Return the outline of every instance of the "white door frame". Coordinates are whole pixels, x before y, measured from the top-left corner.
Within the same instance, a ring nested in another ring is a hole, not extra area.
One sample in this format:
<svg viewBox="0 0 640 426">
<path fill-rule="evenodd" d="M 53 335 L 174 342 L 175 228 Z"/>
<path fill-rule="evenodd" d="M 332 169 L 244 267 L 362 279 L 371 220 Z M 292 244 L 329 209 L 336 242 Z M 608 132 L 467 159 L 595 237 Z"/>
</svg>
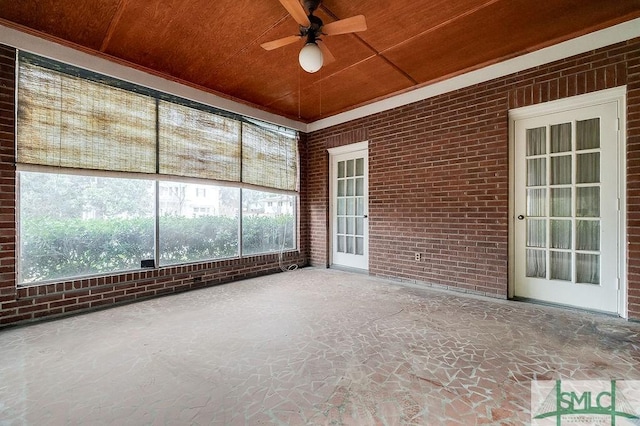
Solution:
<svg viewBox="0 0 640 426">
<path fill-rule="evenodd" d="M 628 297 L 627 280 L 627 236 L 626 175 L 627 171 L 626 162 L 626 85 L 600 91 L 515 109 L 509 111 L 509 230 L 508 234 L 509 256 L 509 266 L 508 295 L 510 299 L 515 295 L 515 223 L 516 219 L 515 204 L 515 193 L 516 189 L 515 174 L 516 159 L 515 154 L 515 121 L 550 114 L 606 103 L 617 102 L 619 120 L 617 141 L 618 181 L 617 196 L 619 205 L 618 220 L 618 265 L 619 289 L 618 314 L 624 318 L 628 317 L 627 301 Z"/>
<path fill-rule="evenodd" d="M 336 195 L 336 189 L 334 183 L 334 177 L 337 173 L 334 169 L 334 157 L 338 155 L 346 154 L 359 151 L 365 151 L 365 155 L 368 160 L 368 140 L 360 142 L 338 147 L 328 149 L 329 157 L 329 200 L 328 211 L 329 221 L 328 236 L 329 240 L 328 251 L 329 266 L 333 266 L 334 238 L 334 226 L 333 219 Z M 367 231 L 367 237 L 365 240 L 365 255 L 368 265 L 368 251 L 369 242 Z M 368 194 L 366 194 L 366 199 L 365 211 L 368 216 Z M 368 189 L 368 164 L 367 167 L 367 175 L 366 179 Z M 368 229 L 368 220 L 365 220 L 365 225 Z"/>
</svg>

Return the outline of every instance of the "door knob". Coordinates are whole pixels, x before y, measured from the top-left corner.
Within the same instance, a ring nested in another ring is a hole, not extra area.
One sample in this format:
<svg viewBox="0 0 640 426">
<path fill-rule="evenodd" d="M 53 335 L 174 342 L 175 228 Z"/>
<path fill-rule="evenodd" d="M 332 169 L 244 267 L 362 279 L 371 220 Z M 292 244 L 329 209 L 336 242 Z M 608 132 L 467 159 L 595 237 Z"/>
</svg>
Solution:
<svg viewBox="0 0 640 426">
<path fill-rule="evenodd" d="M 518 215 L 517 218 L 518 220 L 522 220 L 526 217 L 523 215 Z"/>
<path fill-rule="evenodd" d="M 364 214 L 366 215 L 363 215 L 363 218 L 368 218 L 368 215 Z"/>
</svg>

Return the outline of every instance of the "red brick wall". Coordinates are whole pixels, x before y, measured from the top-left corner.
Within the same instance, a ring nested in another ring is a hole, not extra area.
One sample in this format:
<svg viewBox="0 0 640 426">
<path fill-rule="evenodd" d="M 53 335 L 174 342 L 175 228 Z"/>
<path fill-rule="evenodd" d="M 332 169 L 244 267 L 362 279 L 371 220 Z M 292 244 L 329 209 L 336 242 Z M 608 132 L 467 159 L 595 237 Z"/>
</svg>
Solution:
<svg viewBox="0 0 640 426">
<path fill-rule="evenodd" d="M 15 204 L 15 186 L 16 182 L 14 137 L 15 133 L 15 114 L 14 110 L 15 96 L 15 50 L 0 45 L 0 323 L 15 315 L 15 309 L 10 309 L 16 299 L 15 270 L 16 227 Z"/>
<path fill-rule="evenodd" d="M 327 212 L 328 208 L 328 148 L 365 140 L 369 140 L 369 190 L 370 274 L 445 287 L 503 298 L 508 296 L 508 109 L 516 108 L 628 84 L 628 128 L 627 143 L 628 169 L 629 311 L 632 318 L 640 319 L 640 42 L 636 39 L 559 61 L 312 133 L 308 140 L 309 179 L 308 185 L 311 232 L 311 263 L 325 266 L 328 262 Z M 414 252 L 422 252 L 422 262 L 414 261 Z"/>
<path fill-rule="evenodd" d="M 16 242 L 15 189 L 16 176 L 14 139 L 15 131 L 15 49 L 0 45 L 0 326 L 31 321 L 41 318 L 60 316 L 182 291 L 209 286 L 280 271 L 278 255 L 274 254 L 164 268 L 72 281 L 57 282 L 44 285 L 16 288 L 15 251 Z M 308 210 L 305 200 L 306 189 L 307 163 L 304 159 L 306 146 L 303 135 L 300 146 L 302 162 L 300 162 L 301 186 L 299 252 L 284 254 L 284 265 L 296 263 L 302 266 L 307 262 L 309 241 Z"/>
<path fill-rule="evenodd" d="M 627 57 L 626 70 L 622 64 L 620 73 L 626 71 L 627 76 L 627 202 L 628 264 L 627 268 L 629 289 L 628 294 L 628 301 L 629 317 L 640 320 L 640 46 L 636 39 L 636 43 L 619 46 L 618 53 Z"/>
</svg>

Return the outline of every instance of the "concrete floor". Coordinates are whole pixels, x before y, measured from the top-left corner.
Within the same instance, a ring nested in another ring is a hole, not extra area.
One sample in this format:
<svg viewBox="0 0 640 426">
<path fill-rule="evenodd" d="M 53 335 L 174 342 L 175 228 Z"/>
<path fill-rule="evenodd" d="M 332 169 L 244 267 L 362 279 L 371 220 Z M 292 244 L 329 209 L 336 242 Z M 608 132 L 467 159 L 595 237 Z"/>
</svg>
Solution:
<svg viewBox="0 0 640 426">
<path fill-rule="evenodd" d="M 0 330 L 0 425 L 61 425 L 68 424 L 107 425 L 249 425 L 278 424 L 283 425 L 530 424 L 530 380 L 640 379 L 640 325 L 611 317 L 524 303 L 489 299 L 405 286 L 357 274 L 309 268 L 200 290 L 39 324 Z"/>
</svg>

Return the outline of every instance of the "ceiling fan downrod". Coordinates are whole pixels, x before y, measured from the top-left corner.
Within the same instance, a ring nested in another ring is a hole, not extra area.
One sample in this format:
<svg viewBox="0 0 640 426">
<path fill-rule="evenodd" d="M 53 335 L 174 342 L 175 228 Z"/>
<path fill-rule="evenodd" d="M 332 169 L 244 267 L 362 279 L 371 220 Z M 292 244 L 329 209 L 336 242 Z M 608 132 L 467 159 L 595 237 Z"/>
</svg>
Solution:
<svg viewBox="0 0 640 426">
<path fill-rule="evenodd" d="M 321 0 L 304 0 L 303 3 L 306 9 L 309 13 L 309 15 L 312 15 L 314 11 L 318 8 L 321 2 Z"/>
<path fill-rule="evenodd" d="M 323 25 L 323 21 L 318 17 L 311 14 L 308 16 L 310 23 L 309 27 L 301 27 L 301 35 L 307 38 L 307 43 L 315 43 L 315 42 L 321 34 L 321 29 Z"/>
<path fill-rule="evenodd" d="M 322 20 L 318 16 L 313 15 L 314 11 L 318 8 L 321 3 L 321 0 L 303 0 L 304 6 L 308 12 L 308 18 L 311 24 L 307 27 L 301 27 L 301 36 L 306 37 L 306 43 L 315 43 L 318 39 L 321 34 L 321 29 L 324 24 Z"/>
</svg>

